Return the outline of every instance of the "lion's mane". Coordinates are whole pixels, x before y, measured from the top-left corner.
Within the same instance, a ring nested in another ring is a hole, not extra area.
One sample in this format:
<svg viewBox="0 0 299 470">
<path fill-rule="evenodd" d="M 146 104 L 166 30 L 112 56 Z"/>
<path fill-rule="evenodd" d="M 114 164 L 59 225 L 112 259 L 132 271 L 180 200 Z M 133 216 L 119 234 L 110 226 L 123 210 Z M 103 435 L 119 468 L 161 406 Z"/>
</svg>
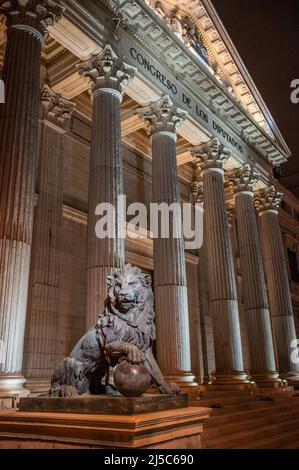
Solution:
<svg viewBox="0 0 299 470">
<path fill-rule="evenodd" d="M 115 272 L 113 276 L 108 276 L 108 282 L 109 286 L 108 293 L 105 303 L 105 314 L 112 314 L 116 319 L 114 322 L 114 340 L 122 341 L 134 344 L 145 353 L 151 347 L 156 335 L 154 320 L 155 316 L 154 307 L 154 298 L 151 286 L 151 276 L 144 273 L 137 267 L 133 267 L 128 264 L 121 271 Z M 124 313 L 117 309 L 117 299 L 114 288 L 120 275 L 125 276 L 130 275 L 135 280 L 140 282 L 140 288 L 135 298 L 135 302 L 130 310 Z"/>
</svg>

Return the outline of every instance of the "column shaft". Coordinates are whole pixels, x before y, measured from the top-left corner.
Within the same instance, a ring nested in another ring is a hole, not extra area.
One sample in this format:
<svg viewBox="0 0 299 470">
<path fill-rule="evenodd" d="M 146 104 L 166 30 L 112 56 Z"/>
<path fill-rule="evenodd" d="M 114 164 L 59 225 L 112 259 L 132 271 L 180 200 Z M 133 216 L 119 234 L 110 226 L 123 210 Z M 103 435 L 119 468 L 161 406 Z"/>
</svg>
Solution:
<svg viewBox="0 0 299 470">
<path fill-rule="evenodd" d="M 106 44 L 101 53 L 93 55 L 91 59 L 77 66 L 80 74 L 89 81 L 93 98 L 92 138 L 91 147 L 89 183 L 89 202 L 87 236 L 87 274 L 86 297 L 86 324 L 88 328 L 95 324 L 97 317 L 104 309 L 104 303 L 107 293 L 106 277 L 124 265 L 124 245 L 123 232 L 125 221 L 124 209 L 119 202 L 119 196 L 123 195 L 123 167 L 121 141 L 120 105 L 122 98 L 122 86 L 134 77 L 135 69 L 127 64 L 115 54 L 110 45 Z M 105 224 L 96 231 L 96 226 L 100 223 L 99 216 L 105 217 L 107 222 L 105 231 Z M 99 204 L 106 205 L 99 210 Z"/>
<path fill-rule="evenodd" d="M 273 385 L 279 382 L 276 370 L 270 317 L 262 259 L 255 210 L 253 200 L 253 192 L 237 192 L 235 199 L 235 203 L 237 218 L 237 223 L 242 279 L 242 289 L 249 347 L 251 368 L 250 372 L 253 379 L 260 385 Z"/>
<path fill-rule="evenodd" d="M 203 371 L 202 375 L 204 383 L 210 383 L 210 372 L 212 372 L 214 368 L 212 370 L 210 369 L 211 355 L 211 350 L 215 351 L 214 350 L 213 338 L 212 333 L 212 329 L 210 329 L 211 334 L 209 339 L 210 345 L 208 341 L 208 334 L 207 321 L 211 316 L 209 299 L 208 286 L 206 256 L 206 242 L 204 241 L 202 246 L 200 250 L 199 261 L 199 271 L 198 276 L 200 295 L 200 320 L 202 340 L 203 364 Z M 205 234 L 203 239 L 206 240 Z M 214 356 L 212 359 L 214 360 Z"/>
<path fill-rule="evenodd" d="M 187 294 L 184 242 L 182 234 L 178 238 L 174 238 L 174 231 L 179 230 L 180 221 L 176 219 L 177 214 L 169 215 L 169 238 L 154 238 L 154 275 L 157 333 L 157 353 L 158 361 L 165 375 L 181 374 L 185 372 L 190 372 L 191 367 L 190 354 L 189 328 Z M 153 179 L 153 199 L 154 203 L 180 204 L 180 197 L 176 158 L 176 135 L 165 132 L 157 132 L 152 137 Z"/>
<path fill-rule="evenodd" d="M 103 310 L 106 293 L 106 276 L 112 274 L 114 270 L 123 267 L 124 261 L 124 239 L 119 236 L 118 231 L 124 222 L 124 216 L 118 203 L 118 196 L 123 195 L 123 168 L 121 144 L 120 105 L 121 94 L 114 90 L 100 90 L 94 92 L 93 103 L 92 141 L 90 165 L 89 196 L 87 260 L 87 289 L 86 293 L 87 313 L 86 321 L 88 328 L 95 323 L 97 315 Z M 96 237 L 95 229 L 98 218 L 95 214 L 96 206 L 101 203 L 109 203 L 115 208 L 115 236 L 101 239 Z"/>
<path fill-rule="evenodd" d="M 38 199 L 33 228 L 33 250 L 31 264 L 30 284 L 24 352 L 24 358 L 23 369 L 28 381 L 27 387 L 33 390 L 39 387 L 39 391 L 43 391 L 42 387 L 49 390 L 49 380 L 55 366 L 56 342 L 59 311 L 60 261 L 63 199 L 62 176 L 62 132 L 47 122 L 42 122 L 41 127 L 40 164 L 39 172 Z"/>
<path fill-rule="evenodd" d="M 229 233 L 223 181 L 223 170 L 216 168 L 210 168 L 203 171 L 204 205 L 204 218 L 206 239 L 210 305 L 213 324 L 216 368 L 216 384 L 230 384 L 244 382 L 246 378 L 243 368 L 243 357 L 242 353 L 238 307 L 231 241 L 229 237 Z"/>
<path fill-rule="evenodd" d="M 299 376 L 299 365 L 292 362 L 291 357 L 293 350 L 291 346 L 291 342 L 296 339 L 296 335 L 289 283 L 281 233 L 278 221 L 277 211 L 270 210 L 266 210 L 260 213 L 260 230 L 267 283 L 272 321 L 273 330 L 276 346 L 279 370 L 280 375 L 284 377 Z"/>
<path fill-rule="evenodd" d="M 4 345 L 2 349 L 3 357 L 0 366 L 0 393 L 20 391 L 25 380 L 20 374 L 22 362 L 28 288 L 34 200 L 34 180 L 36 163 L 39 98 L 40 64 L 41 44 L 39 39 L 30 32 L 11 27 L 8 31 L 7 46 L 3 74 L 3 79 L 6 85 L 6 104 L 0 106 L 0 185 L 1 189 L 0 204 L 0 286 L 0 338 Z"/>
</svg>

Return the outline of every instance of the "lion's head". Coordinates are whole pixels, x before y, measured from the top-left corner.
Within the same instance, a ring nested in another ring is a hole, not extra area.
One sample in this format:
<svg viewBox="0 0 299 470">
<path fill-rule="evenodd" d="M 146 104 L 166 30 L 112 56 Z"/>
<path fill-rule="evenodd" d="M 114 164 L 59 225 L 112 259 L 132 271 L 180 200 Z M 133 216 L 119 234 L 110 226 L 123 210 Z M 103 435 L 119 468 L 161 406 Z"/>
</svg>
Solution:
<svg viewBox="0 0 299 470">
<path fill-rule="evenodd" d="M 117 271 L 112 276 L 107 276 L 108 294 L 105 303 L 105 310 L 99 317 L 96 326 L 98 340 L 101 345 L 106 344 L 112 341 L 123 340 L 134 343 L 142 350 L 146 350 L 152 343 L 155 338 L 155 332 L 153 300 L 153 294 L 151 286 L 151 276 L 142 272 L 139 267 L 133 267 L 128 263 L 124 268 Z"/>
<path fill-rule="evenodd" d="M 151 286 L 151 276 L 142 272 L 139 267 L 133 267 L 128 263 L 124 268 L 116 272 L 111 276 L 107 276 L 108 292 L 107 303 L 111 305 L 120 313 L 127 313 L 135 307 L 143 303 L 153 297 Z"/>
</svg>

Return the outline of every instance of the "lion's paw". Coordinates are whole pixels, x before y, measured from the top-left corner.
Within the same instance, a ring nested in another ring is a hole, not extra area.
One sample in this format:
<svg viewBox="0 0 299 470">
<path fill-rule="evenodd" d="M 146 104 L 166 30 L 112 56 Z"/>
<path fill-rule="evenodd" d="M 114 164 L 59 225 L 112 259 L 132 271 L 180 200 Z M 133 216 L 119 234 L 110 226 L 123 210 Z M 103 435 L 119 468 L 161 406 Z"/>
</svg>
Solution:
<svg viewBox="0 0 299 470">
<path fill-rule="evenodd" d="M 173 382 L 169 383 L 165 382 L 159 387 L 160 393 L 166 394 L 177 395 L 181 393 L 180 387 L 179 387 L 177 383 Z"/>
<path fill-rule="evenodd" d="M 59 390 L 58 392 L 58 396 L 60 397 L 67 398 L 73 398 L 79 395 L 76 388 L 72 386 L 68 385 L 62 385 Z"/>
</svg>

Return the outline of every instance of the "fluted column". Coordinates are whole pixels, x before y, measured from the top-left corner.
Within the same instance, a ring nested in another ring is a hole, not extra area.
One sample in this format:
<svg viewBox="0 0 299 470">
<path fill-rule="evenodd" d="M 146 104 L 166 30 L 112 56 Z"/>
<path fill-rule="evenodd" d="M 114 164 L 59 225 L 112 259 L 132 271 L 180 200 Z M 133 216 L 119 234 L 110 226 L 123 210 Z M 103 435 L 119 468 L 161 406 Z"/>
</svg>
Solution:
<svg viewBox="0 0 299 470">
<path fill-rule="evenodd" d="M 208 276 L 210 307 L 213 325 L 216 371 L 216 379 L 215 384 L 227 387 L 239 387 L 246 382 L 246 375 L 243 369 L 243 357 L 242 353 L 238 307 L 236 284 L 231 242 L 229 234 L 223 179 L 223 165 L 230 153 L 219 143 L 218 139 L 213 139 L 191 150 L 193 154 L 202 166 L 204 201 L 204 233 L 206 237 L 207 272 Z"/>
<path fill-rule="evenodd" d="M 123 193 L 123 166 L 121 142 L 120 106 L 122 99 L 122 85 L 127 83 L 135 74 L 135 69 L 127 65 L 122 59 L 117 57 L 110 45 L 106 45 L 101 54 L 93 56 L 91 60 L 83 63 L 78 66 L 79 73 L 84 76 L 90 81 L 93 101 L 91 150 L 90 162 L 89 181 L 88 223 L 87 230 L 87 273 L 86 296 L 86 323 L 87 329 L 94 324 L 97 316 L 103 309 L 106 295 L 106 277 L 124 265 L 124 240 L 121 233 L 124 222 L 124 212 L 118 199 Z M 113 235 L 102 238 L 97 237 L 95 229 L 98 218 L 95 213 L 97 206 L 102 203 L 111 205 L 115 211 L 112 223 L 114 224 Z"/>
<path fill-rule="evenodd" d="M 273 332 L 275 341 L 278 363 L 278 370 L 281 377 L 286 378 L 294 378 L 299 379 L 299 365 L 292 362 L 291 357 L 293 350 L 291 344 L 296 338 L 296 334 L 288 276 L 281 232 L 278 220 L 278 209 L 282 199 L 282 194 L 277 192 L 273 185 L 259 192 L 255 198 L 255 203 L 260 219 L 260 231 L 267 284 L 271 315 Z"/>
<path fill-rule="evenodd" d="M 46 27 L 61 17 L 61 8 L 51 1 L 44 1 L 42 7 L 40 1 L 23 2 L 19 1 L 2 2 L 1 12 L 6 14 L 8 22 L 7 43 L 3 75 L 6 88 L 6 103 L 0 107 L 0 261 L 0 335 L 2 356 L 0 367 L 0 396 L 26 393 L 23 388 L 25 380 L 21 373 L 27 301 L 33 217 L 35 169 L 36 163 L 38 118 L 40 91 L 40 65 L 41 49 L 46 32 Z"/>
<path fill-rule="evenodd" d="M 280 383 L 276 369 L 270 316 L 262 258 L 255 209 L 253 199 L 253 187 L 257 181 L 258 177 L 256 173 L 249 165 L 245 165 L 234 173 L 230 178 L 235 192 L 235 205 L 237 220 L 237 226 L 241 268 L 242 284 L 242 291 L 250 357 L 251 368 L 250 373 L 253 380 L 260 386 L 272 386 Z"/>
<path fill-rule="evenodd" d="M 199 257 L 198 278 L 199 286 L 200 308 L 200 324 L 202 339 L 203 370 L 201 375 L 203 383 L 209 384 L 210 380 L 210 373 L 209 360 L 211 345 L 208 345 L 207 319 L 210 317 L 210 309 L 208 289 L 208 284 L 206 264 L 207 263 L 206 256 L 206 236 L 203 231 L 203 242 L 201 247 L 199 250 Z M 203 203 L 204 199 L 203 192 L 203 185 L 199 174 L 195 178 L 191 185 L 191 192 L 196 203 Z M 205 229 L 205 223 L 203 229 Z"/>
<path fill-rule="evenodd" d="M 74 105 L 57 94 L 45 84 L 42 89 L 41 98 L 43 109 L 40 131 L 41 135 L 39 148 L 38 189 L 38 201 L 34 218 L 30 281 L 29 282 L 29 294 L 25 335 L 23 371 L 27 379 L 26 389 L 40 392 L 48 390 L 51 376 L 55 366 L 55 357 L 57 346 L 57 332 L 60 309 L 59 304 L 61 237 L 63 209 L 63 187 L 62 183 L 63 165 L 62 155 L 63 135 L 67 130 L 70 118 Z"/>
<path fill-rule="evenodd" d="M 157 337 L 157 357 L 161 368 L 168 379 L 172 379 L 183 386 L 194 386 L 194 376 L 191 372 L 189 326 L 184 242 L 181 224 L 181 207 L 176 155 L 176 129 L 186 117 L 186 113 L 175 106 L 167 96 L 163 96 L 159 101 L 140 111 L 140 115 L 149 123 L 149 132 L 152 137 L 152 170 L 153 202 L 157 204 L 174 205 L 174 212 L 170 212 L 158 225 L 158 237 L 154 238 L 154 276 Z M 169 223 L 169 236 L 162 239 L 162 232 L 161 225 Z"/>
</svg>

